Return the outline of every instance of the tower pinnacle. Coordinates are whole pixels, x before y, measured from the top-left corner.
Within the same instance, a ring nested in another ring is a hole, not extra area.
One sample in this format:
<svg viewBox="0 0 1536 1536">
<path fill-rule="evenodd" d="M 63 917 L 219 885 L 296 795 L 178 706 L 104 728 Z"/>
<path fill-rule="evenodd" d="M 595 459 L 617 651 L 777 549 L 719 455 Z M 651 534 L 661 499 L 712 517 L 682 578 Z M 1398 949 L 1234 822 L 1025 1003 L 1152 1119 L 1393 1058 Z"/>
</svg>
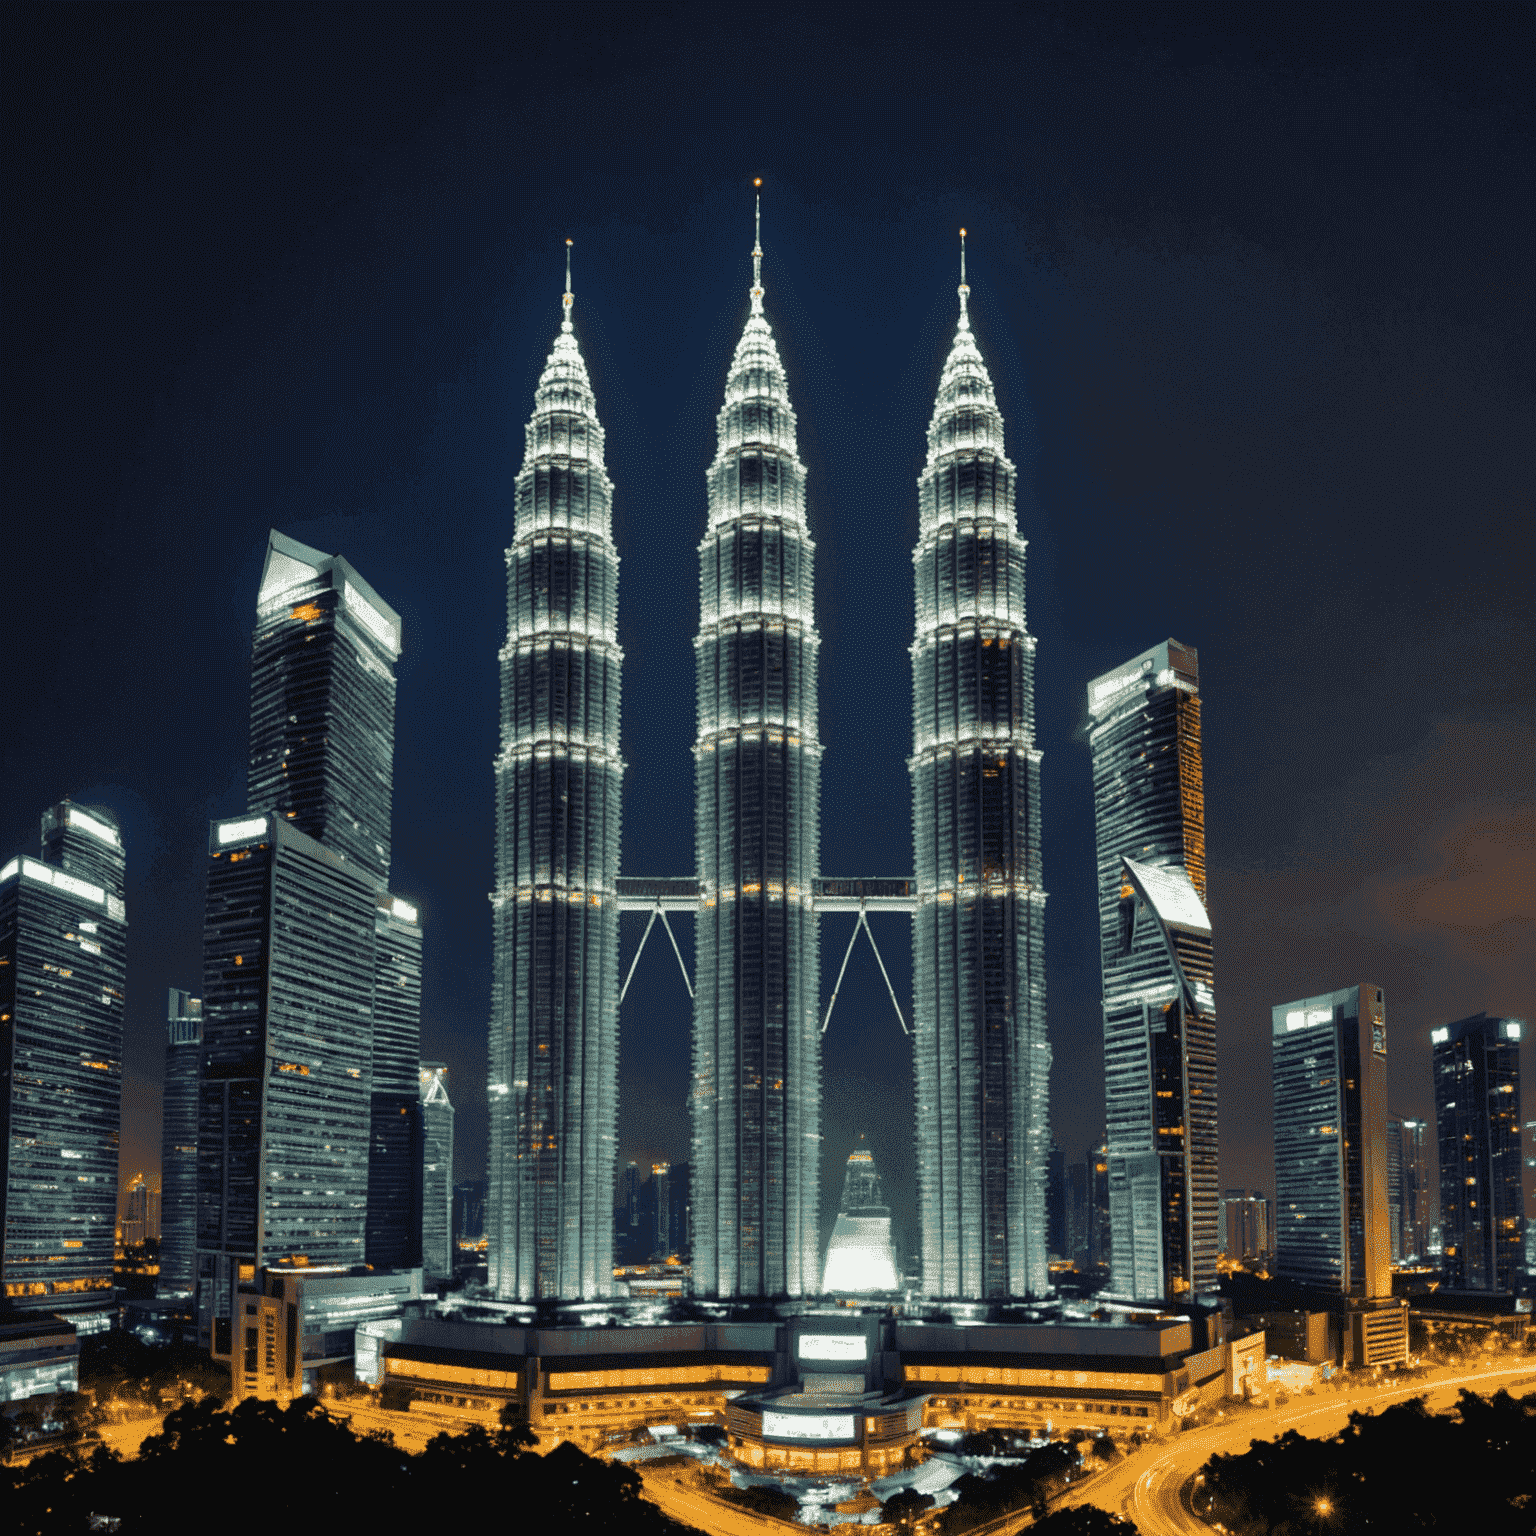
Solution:
<svg viewBox="0 0 1536 1536">
<path fill-rule="evenodd" d="M 571 317 L 574 299 L 571 280 L 571 254 L 572 240 L 568 237 L 565 242 L 566 246 L 566 280 L 563 298 L 563 309 L 562 332 L 569 333 L 573 330 Z"/>
<path fill-rule="evenodd" d="M 961 281 L 958 290 L 961 308 L 961 312 L 959 325 L 961 329 L 969 329 L 968 314 L 968 298 L 970 290 L 966 277 L 965 243 L 967 231 L 963 226 L 959 231 L 961 244 L 960 263 Z"/>
<path fill-rule="evenodd" d="M 763 289 L 761 275 L 762 254 L 760 233 L 761 197 L 759 191 L 756 197 L 755 228 L 755 238 L 753 252 L 754 280 L 751 292 L 752 314 L 762 314 Z M 760 189 L 762 182 L 761 178 L 755 178 L 754 186 Z"/>
</svg>

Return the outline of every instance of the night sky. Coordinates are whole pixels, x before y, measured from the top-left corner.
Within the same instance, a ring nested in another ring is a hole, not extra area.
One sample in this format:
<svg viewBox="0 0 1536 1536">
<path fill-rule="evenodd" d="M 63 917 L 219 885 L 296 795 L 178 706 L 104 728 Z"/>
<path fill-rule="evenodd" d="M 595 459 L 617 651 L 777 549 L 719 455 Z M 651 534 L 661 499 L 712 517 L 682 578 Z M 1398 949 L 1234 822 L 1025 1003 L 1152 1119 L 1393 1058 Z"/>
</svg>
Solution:
<svg viewBox="0 0 1536 1536">
<path fill-rule="evenodd" d="M 1387 989 L 1392 1109 L 1432 1116 L 1428 1029 L 1482 1008 L 1536 1020 L 1533 696 L 1532 26 L 1528 7 L 1271 7 L 1083 21 L 1079 9 L 429 7 L 8 6 L 4 20 L 4 727 L 0 734 L 0 857 L 35 848 L 39 812 L 65 795 L 111 806 L 127 834 L 130 938 L 122 1174 L 157 1168 L 166 986 L 200 987 L 206 821 L 244 809 L 250 629 L 268 527 L 348 558 L 401 614 L 393 888 L 420 902 L 425 924 L 423 1055 L 450 1063 L 461 1179 L 482 1174 L 498 670 L 513 489 L 535 384 L 559 324 L 565 238 L 574 240 L 577 334 L 593 379 L 614 487 L 624 656 L 624 874 L 691 874 L 697 556 L 722 385 L 748 306 L 752 178 L 764 177 L 765 298 L 796 406 L 817 566 L 824 873 L 908 875 L 912 553 L 925 427 L 957 314 L 957 227 L 970 229 L 971 313 L 1019 469 L 1043 767 L 1053 1134 L 1077 1156 L 1103 1128 L 1091 773 L 1083 726 L 1086 681 L 1170 634 L 1201 653 L 1210 899 L 1216 942 L 1223 1184 L 1271 1188 L 1269 1007 L 1366 979 Z M 906 1244 L 916 1240 L 910 1049 L 862 942 L 826 1038 L 823 1188 L 828 1231 L 848 1150 L 866 1132 Z M 685 1158 L 689 1003 L 658 929 L 622 1012 L 620 1158 Z M 872 920 L 909 1019 L 912 965 L 905 917 Z M 822 920 L 825 998 L 853 918 Z M 1527 1030 L 1525 1116 L 1536 1119 L 1536 1049 Z M 625 967 L 644 915 L 624 919 Z"/>
</svg>

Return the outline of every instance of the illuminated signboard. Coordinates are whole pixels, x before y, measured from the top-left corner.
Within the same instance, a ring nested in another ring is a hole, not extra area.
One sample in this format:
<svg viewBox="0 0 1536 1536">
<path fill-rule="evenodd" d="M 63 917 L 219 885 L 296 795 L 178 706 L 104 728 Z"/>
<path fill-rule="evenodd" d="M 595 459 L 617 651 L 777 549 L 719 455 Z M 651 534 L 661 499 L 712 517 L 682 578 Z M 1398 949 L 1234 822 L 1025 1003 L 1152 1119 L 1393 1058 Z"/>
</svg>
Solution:
<svg viewBox="0 0 1536 1536">
<path fill-rule="evenodd" d="M 855 1423 L 853 1414 L 800 1415 L 764 1410 L 762 1422 L 762 1433 L 766 1438 L 835 1441 L 846 1441 L 855 1439 Z"/>
<path fill-rule="evenodd" d="M 800 1360 L 810 1360 L 844 1362 L 863 1362 L 866 1358 L 866 1341 L 863 1335 L 831 1335 L 805 1334 L 800 1337 L 798 1351 Z"/>
<path fill-rule="evenodd" d="M 267 818 L 263 816 L 220 824 L 217 829 L 217 840 L 221 846 L 240 841 L 246 841 L 267 832 Z"/>
<path fill-rule="evenodd" d="M 1331 1007 L 1300 1010 L 1289 1010 L 1286 1015 L 1286 1028 L 1288 1032 L 1313 1027 L 1333 1022 L 1333 1011 Z"/>
</svg>

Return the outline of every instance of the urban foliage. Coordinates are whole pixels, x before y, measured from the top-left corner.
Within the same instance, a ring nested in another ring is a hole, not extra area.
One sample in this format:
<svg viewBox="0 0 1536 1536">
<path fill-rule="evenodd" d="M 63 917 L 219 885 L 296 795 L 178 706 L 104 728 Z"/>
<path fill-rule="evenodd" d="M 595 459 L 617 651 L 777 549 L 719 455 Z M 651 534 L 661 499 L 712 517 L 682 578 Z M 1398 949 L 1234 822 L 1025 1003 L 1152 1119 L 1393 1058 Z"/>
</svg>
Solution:
<svg viewBox="0 0 1536 1536">
<path fill-rule="evenodd" d="M 1076 1445 L 1065 1442 L 1054 1442 L 1013 1463 L 997 1465 L 982 1473 L 963 1475 L 951 1485 L 959 1500 L 945 1508 L 932 1525 L 941 1536 L 955 1536 L 986 1524 L 1011 1511 L 1032 1507 L 1037 1520 L 1045 1515 L 1049 1497 L 1064 1488 L 1082 1459 Z"/>
<path fill-rule="evenodd" d="M 1466 1531 L 1482 1536 L 1528 1536 L 1536 1522 L 1533 1470 L 1536 1466 L 1536 1392 L 1517 1401 L 1503 1391 L 1490 1400 L 1462 1391 L 1455 1414 L 1431 1415 L 1419 1398 L 1374 1414 L 1352 1413 L 1348 1427 L 1333 1439 L 1309 1439 L 1291 1430 L 1273 1442 L 1254 1441 L 1248 1453 L 1215 1457 L 1207 1463 L 1193 1497 L 1196 1513 L 1237 1536 L 1338 1536 L 1391 1529 L 1395 1533 Z"/>
<path fill-rule="evenodd" d="M 620 1530 L 642 1536 L 687 1530 L 641 1499 L 641 1478 L 627 1467 L 593 1459 L 566 1442 L 544 1456 L 529 1452 L 526 1432 L 507 1426 L 493 1434 L 477 1426 L 458 1434 L 437 1436 L 416 1456 L 397 1449 L 387 1434 L 358 1435 L 308 1397 L 287 1407 L 252 1399 L 227 1412 L 211 1398 L 168 1413 L 162 1433 L 145 1440 L 138 1459 L 126 1460 L 99 1444 L 87 1456 L 52 1450 L 23 1465 L 0 1468 L 0 1501 L 6 1530 L 20 1536 L 64 1536 L 91 1531 L 141 1532 L 196 1529 L 211 1523 L 230 1536 L 255 1536 L 286 1525 L 323 1529 L 421 1529 L 440 1520 L 445 1500 L 464 1510 L 536 1510 L 541 1525 L 558 1530 Z"/>
</svg>

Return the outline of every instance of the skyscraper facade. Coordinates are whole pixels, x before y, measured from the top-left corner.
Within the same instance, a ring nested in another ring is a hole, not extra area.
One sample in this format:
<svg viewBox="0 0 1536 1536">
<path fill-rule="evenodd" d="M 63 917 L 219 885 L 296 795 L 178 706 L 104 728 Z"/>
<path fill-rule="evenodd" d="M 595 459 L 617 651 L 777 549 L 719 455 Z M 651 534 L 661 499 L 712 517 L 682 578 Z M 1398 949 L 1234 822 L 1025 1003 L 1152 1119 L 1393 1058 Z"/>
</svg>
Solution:
<svg viewBox="0 0 1536 1536">
<path fill-rule="evenodd" d="M 1431 1170 L 1430 1154 L 1433 1138 L 1432 1128 L 1428 1122 L 1405 1117 L 1398 1122 L 1398 1155 L 1400 1167 L 1401 1214 L 1400 1219 L 1401 1251 L 1398 1257 L 1405 1262 L 1423 1262 L 1429 1250 L 1429 1230 L 1434 1219 L 1435 1183 Z"/>
<path fill-rule="evenodd" d="M 251 810 L 210 826 L 197 1127 L 197 1306 L 200 1336 L 220 1357 L 228 1355 L 239 1274 L 282 1262 L 337 1265 L 410 1262 L 412 1254 L 370 1252 L 370 1191 L 381 1214 L 401 1209 L 388 1175 L 411 1178 L 410 1160 L 392 1156 L 393 1121 L 376 1137 L 376 1122 L 398 1113 L 398 1078 L 405 1077 L 408 1115 L 416 1109 L 414 1052 L 419 1021 L 420 945 L 417 908 L 388 890 L 393 765 L 394 667 L 402 645 L 400 619 L 347 562 L 272 531 L 263 570 L 252 653 Z M 374 1102 L 376 1060 L 380 1103 Z"/>
<path fill-rule="evenodd" d="M 497 847 L 493 915 L 493 989 L 489 1047 L 489 1164 L 486 1226 L 489 1285 L 502 1300 L 594 1298 L 611 1294 L 618 1037 L 618 875 L 622 765 L 619 752 L 621 654 L 616 641 L 618 558 L 611 533 L 611 484 L 604 466 L 604 439 L 588 374 L 575 337 L 568 275 L 562 324 L 539 381 L 516 488 L 516 531 L 508 551 L 508 636 L 501 652 L 501 746 L 495 763 Z"/>
<path fill-rule="evenodd" d="M 1324 995 L 1279 1005 L 1271 1011 L 1276 1185 L 1274 1236 L 1276 1273 L 1281 1277 L 1344 1296 L 1375 1298 L 1391 1296 L 1386 1090 L 1387 1053 L 1384 994 L 1380 988 L 1363 983 Z"/>
<path fill-rule="evenodd" d="M 764 311 L 759 238 L 747 323 L 735 350 L 718 419 L 718 451 L 708 471 L 708 523 L 700 550 L 700 629 L 695 643 L 698 723 L 695 750 L 695 818 L 698 885 L 691 1116 L 694 1289 L 718 1298 L 798 1296 L 815 1290 L 818 1275 L 820 1119 L 819 955 L 813 888 L 819 853 L 818 637 L 814 625 L 813 549 L 805 516 L 804 479 L 784 370 Z"/>
<path fill-rule="evenodd" d="M 1507 1292 L 1524 1261 L 1525 1218 L 1521 1160 L 1519 1054 L 1524 1021 L 1481 1013 L 1431 1030 L 1431 1039 L 1438 1136 L 1443 1275 L 1449 1288 Z"/>
<path fill-rule="evenodd" d="M 421 1063 L 419 1082 L 423 1128 L 423 1158 L 421 1240 L 423 1270 L 430 1281 L 449 1281 L 453 1274 L 452 1230 L 453 1200 L 454 1110 L 447 1091 L 448 1068 L 441 1062 Z"/>
<path fill-rule="evenodd" d="M 198 1070 L 201 1050 L 201 1000 L 183 989 L 169 988 L 162 1124 L 162 1196 L 160 1274 L 157 1289 L 164 1293 L 180 1293 L 192 1290 L 196 1264 Z"/>
<path fill-rule="evenodd" d="M 400 652 L 400 620 L 343 558 L 328 556 L 272 530 L 261 584 L 252 652 L 248 804 L 250 812 L 275 811 L 296 828 L 381 882 L 389 880 L 395 700 L 394 664 Z"/>
<path fill-rule="evenodd" d="M 1211 927 L 1206 909 L 1203 777 L 1197 652 L 1169 639 L 1089 683 L 1087 700 L 1094 783 L 1105 1043 L 1106 1126 L 1113 1253 L 1110 1290 L 1126 1297 L 1171 1299 L 1216 1289 L 1219 1207 L 1215 1009 Z"/>
<path fill-rule="evenodd" d="M 1016 471 L 1004 451 L 1004 428 L 990 378 L 970 327 L 963 258 L 959 322 L 940 380 L 919 488 L 911 759 L 917 907 L 913 919 L 916 1128 L 924 1291 L 935 1296 L 983 1300 L 1047 1293 L 1047 1215 L 1049 1046 L 1046 1026 L 1040 807 L 1041 754 L 1035 742 L 1033 688 L 1035 641 L 1025 627 L 1025 543 L 1015 526 Z"/>
<path fill-rule="evenodd" d="M 376 894 L 374 913 L 374 980 L 372 1012 L 368 1218 L 366 1238 L 366 1262 L 378 1269 L 403 1269 L 422 1264 L 424 1147 L 423 1110 L 420 1089 L 420 1017 L 422 938 L 417 907 L 382 890 Z"/>
<path fill-rule="evenodd" d="M 105 809 L 63 801 L 42 817 L 42 860 L 19 854 L 0 869 L 0 1163 L 0 1277 L 8 1306 L 66 1313 L 98 1309 L 111 1303 L 117 1204 L 127 933 L 122 836 L 115 818 Z"/>
</svg>

